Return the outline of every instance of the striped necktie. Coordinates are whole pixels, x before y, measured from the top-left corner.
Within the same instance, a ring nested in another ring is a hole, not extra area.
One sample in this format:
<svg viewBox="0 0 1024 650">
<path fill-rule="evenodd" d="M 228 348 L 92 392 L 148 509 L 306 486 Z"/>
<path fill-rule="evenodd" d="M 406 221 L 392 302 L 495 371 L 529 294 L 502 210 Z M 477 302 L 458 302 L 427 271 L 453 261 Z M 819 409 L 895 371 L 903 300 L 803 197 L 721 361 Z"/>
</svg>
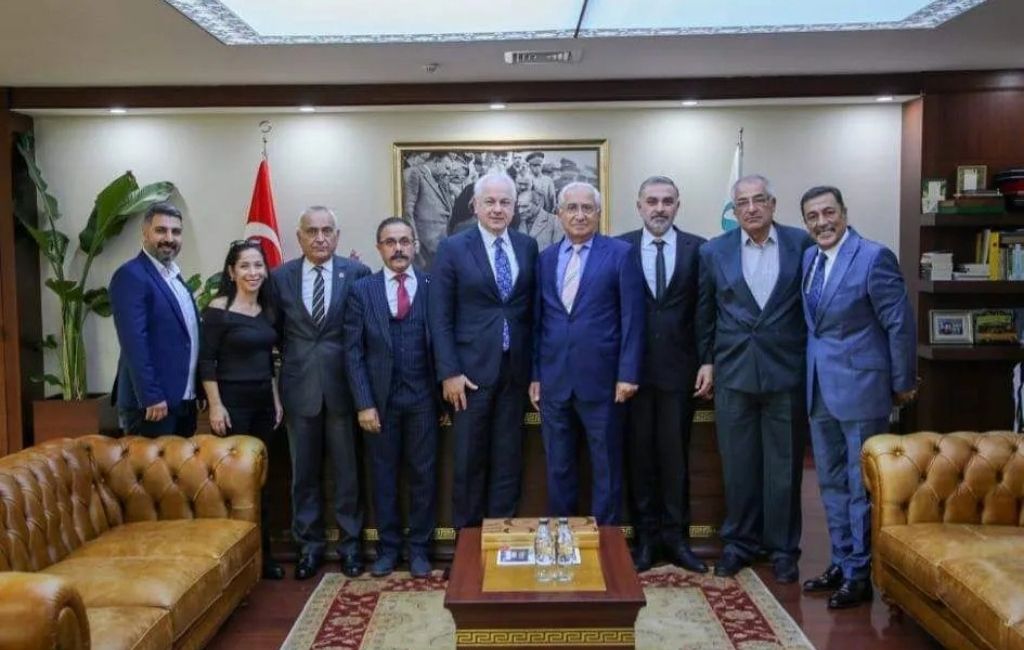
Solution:
<svg viewBox="0 0 1024 650">
<path fill-rule="evenodd" d="M 321 326 L 325 316 L 324 302 L 325 296 L 325 282 L 323 276 L 323 266 L 315 266 L 314 269 L 317 274 L 314 283 L 312 302 L 312 317 L 317 327 Z"/>
<path fill-rule="evenodd" d="M 564 273 L 563 284 L 561 294 L 561 299 L 566 311 L 571 313 L 574 301 L 579 290 L 581 261 L 580 252 L 582 245 L 573 245 L 571 254 Z"/>
</svg>

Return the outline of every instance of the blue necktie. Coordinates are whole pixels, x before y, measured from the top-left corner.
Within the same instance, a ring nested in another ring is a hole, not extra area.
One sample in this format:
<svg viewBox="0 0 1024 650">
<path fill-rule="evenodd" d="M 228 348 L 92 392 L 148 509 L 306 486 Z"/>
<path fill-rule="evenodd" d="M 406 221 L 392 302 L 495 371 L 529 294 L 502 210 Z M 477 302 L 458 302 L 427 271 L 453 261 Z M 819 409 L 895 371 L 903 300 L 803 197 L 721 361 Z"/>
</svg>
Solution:
<svg viewBox="0 0 1024 650">
<path fill-rule="evenodd" d="M 826 258 L 823 252 L 819 251 L 815 263 L 815 268 L 807 294 L 807 301 L 810 313 L 813 317 L 816 313 L 817 309 L 823 290 L 825 274 L 825 266 Z"/>
<path fill-rule="evenodd" d="M 503 246 L 503 239 L 499 238 L 495 240 L 495 249 L 494 253 L 496 280 L 502 302 L 507 301 L 511 293 L 513 285 L 511 267 L 509 260 Z M 510 347 L 510 333 L 507 319 L 503 321 L 502 340 L 502 351 L 508 351 Z"/>
</svg>

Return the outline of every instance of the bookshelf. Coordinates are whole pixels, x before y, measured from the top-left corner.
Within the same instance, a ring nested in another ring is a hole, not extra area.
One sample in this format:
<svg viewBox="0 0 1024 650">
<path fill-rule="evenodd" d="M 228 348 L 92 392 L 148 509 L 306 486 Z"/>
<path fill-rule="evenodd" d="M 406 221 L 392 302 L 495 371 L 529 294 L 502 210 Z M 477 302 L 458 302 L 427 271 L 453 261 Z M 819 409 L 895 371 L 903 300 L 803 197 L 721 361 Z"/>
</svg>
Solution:
<svg viewBox="0 0 1024 650">
<path fill-rule="evenodd" d="M 978 214 L 951 214 L 925 213 L 921 215 L 921 226 L 928 227 L 990 228 L 996 229 L 1024 227 L 1024 211 L 1014 213 Z"/>
<path fill-rule="evenodd" d="M 937 294 L 1011 294 L 1024 295 L 1024 281 L 959 280 L 945 281 L 936 281 L 920 279 L 918 285 L 917 290 L 922 293 Z"/>
<path fill-rule="evenodd" d="M 918 356 L 926 360 L 954 361 L 1024 361 L 1024 347 L 1005 345 L 934 345 L 923 343 L 918 343 Z"/>
</svg>

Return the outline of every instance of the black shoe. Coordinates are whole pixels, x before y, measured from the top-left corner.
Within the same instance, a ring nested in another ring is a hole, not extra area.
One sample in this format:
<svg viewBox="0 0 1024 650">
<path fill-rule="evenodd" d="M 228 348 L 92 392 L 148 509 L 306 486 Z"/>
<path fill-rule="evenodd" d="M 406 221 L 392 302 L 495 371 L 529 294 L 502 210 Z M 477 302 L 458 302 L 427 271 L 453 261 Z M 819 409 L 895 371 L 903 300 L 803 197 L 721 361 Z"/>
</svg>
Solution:
<svg viewBox="0 0 1024 650">
<path fill-rule="evenodd" d="M 318 556 L 310 555 L 301 555 L 295 569 L 295 579 L 300 580 L 305 580 L 316 575 L 322 563 L 322 559 Z"/>
<path fill-rule="evenodd" d="M 708 572 L 708 568 L 705 562 L 697 557 L 686 543 L 680 543 L 666 550 L 666 556 L 672 564 L 692 572 L 704 574 Z"/>
<path fill-rule="evenodd" d="M 736 554 L 730 551 L 726 551 L 715 565 L 714 574 L 717 577 L 733 577 L 741 570 L 749 565 L 748 561 L 744 560 Z"/>
<path fill-rule="evenodd" d="M 262 578 L 268 580 L 282 580 L 285 576 L 285 572 L 283 567 L 273 560 L 268 558 L 264 560 L 262 567 Z"/>
<path fill-rule="evenodd" d="M 791 557 L 780 557 L 773 561 L 773 572 L 776 582 L 780 584 L 788 584 L 796 582 L 799 577 L 799 570 L 797 560 Z"/>
<path fill-rule="evenodd" d="M 816 577 L 805 581 L 802 586 L 804 592 L 811 593 L 833 591 L 839 588 L 843 581 L 843 576 L 841 568 L 837 565 L 832 564 L 822 574 Z"/>
<path fill-rule="evenodd" d="M 632 557 L 635 568 L 637 572 L 643 572 L 649 570 L 653 566 L 654 560 L 654 549 L 652 544 L 648 540 L 638 541 L 632 553 Z"/>
<path fill-rule="evenodd" d="M 344 575 L 351 578 L 355 578 L 362 574 L 364 569 L 362 560 L 360 556 L 357 552 L 344 554 L 341 560 L 341 570 Z"/>
<path fill-rule="evenodd" d="M 842 609 L 854 607 L 862 603 L 866 603 L 871 601 L 873 597 L 873 590 L 869 579 L 861 579 L 857 580 L 844 580 L 838 589 L 829 597 L 828 604 L 828 609 Z"/>
</svg>

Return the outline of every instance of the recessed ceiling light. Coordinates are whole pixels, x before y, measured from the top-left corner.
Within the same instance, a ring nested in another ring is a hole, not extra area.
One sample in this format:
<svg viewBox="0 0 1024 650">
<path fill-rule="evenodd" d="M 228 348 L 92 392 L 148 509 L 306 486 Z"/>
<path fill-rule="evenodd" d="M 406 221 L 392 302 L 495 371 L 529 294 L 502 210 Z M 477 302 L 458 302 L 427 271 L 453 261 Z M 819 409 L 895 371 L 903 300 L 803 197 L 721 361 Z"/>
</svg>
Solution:
<svg viewBox="0 0 1024 650">
<path fill-rule="evenodd" d="M 682 106 L 687 107 L 693 107 L 698 105 L 698 100 L 694 100 L 690 99 L 692 100 L 685 100 L 681 102 Z"/>
<path fill-rule="evenodd" d="M 506 108 L 506 104 L 504 103 L 499 102 L 495 102 L 490 104 L 490 109 L 495 110 L 502 110 Z"/>
<path fill-rule="evenodd" d="M 877 103 L 878 102 L 892 102 L 894 99 L 894 97 L 890 95 L 883 95 L 885 96 L 880 96 L 876 98 Z"/>
<path fill-rule="evenodd" d="M 122 115 L 127 113 L 127 109 L 120 107 L 109 108 L 109 114 Z"/>
<path fill-rule="evenodd" d="M 299 107 L 299 111 L 303 113 L 312 113 L 316 112 L 316 108 L 314 106 L 306 105 L 305 106 L 301 106 Z"/>
</svg>

